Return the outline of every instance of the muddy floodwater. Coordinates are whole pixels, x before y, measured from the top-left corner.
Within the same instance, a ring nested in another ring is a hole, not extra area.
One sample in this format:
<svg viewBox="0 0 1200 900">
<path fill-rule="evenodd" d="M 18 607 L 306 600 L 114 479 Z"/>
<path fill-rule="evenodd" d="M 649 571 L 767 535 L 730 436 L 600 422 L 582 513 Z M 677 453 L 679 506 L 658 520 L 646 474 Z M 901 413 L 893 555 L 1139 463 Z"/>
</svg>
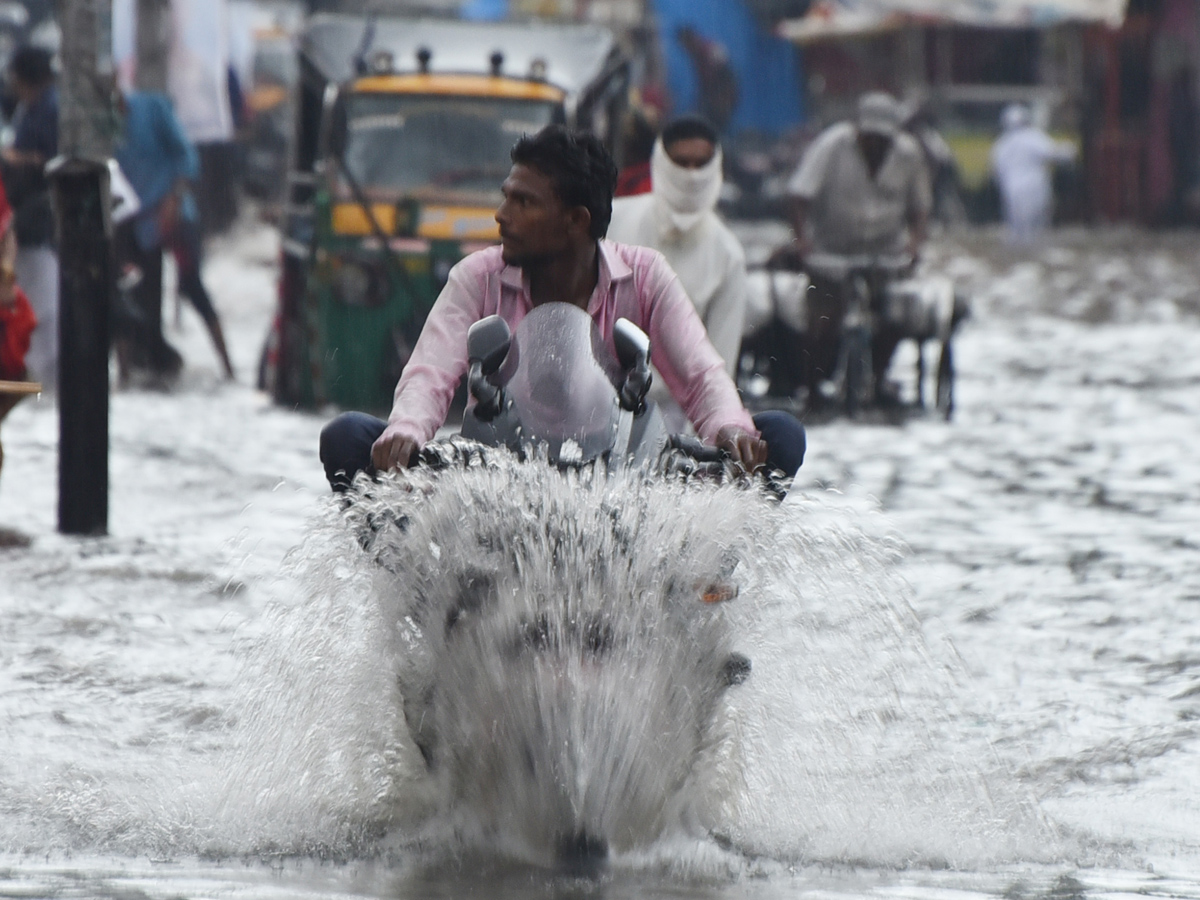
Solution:
<svg viewBox="0 0 1200 900">
<path fill-rule="evenodd" d="M 809 455 L 786 502 L 759 517 L 746 495 L 700 499 L 663 494 L 640 513 L 658 537 L 618 551 L 676 581 L 734 554 L 741 588 L 714 648 L 741 651 L 754 662 L 751 678 L 722 695 L 705 753 L 677 779 L 664 822 L 627 824 L 604 870 L 590 879 L 551 873 L 494 823 L 518 806 L 525 830 L 537 834 L 539 784 L 515 795 L 506 784 L 486 816 L 446 794 L 407 735 L 398 684 L 413 576 L 401 566 L 382 578 L 327 495 L 315 448 L 325 415 L 276 408 L 250 385 L 271 310 L 277 246 L 270 230 L 251 224 L 213 246 L 206 275 L 225 324 L 240 382 L 222 384 L 201 324 L 187 307 L 167 327 L 189 364 L 173 393 L 131 388 L 112 395 L 110 535 L 75 539 L 55 533 L 57 412 L 52 400 L 23 402 L 5 422 L 0 527 L 18 532 L 0 557 L 0 897 L 139 898 L 763 898 L 1200 898 L 1200 254 L 1200 235 L 1113 230 L 1056 232 L 1038 251 L 1019 257 L 988 230 L 934 240 L 925 264 L 954 278 L 973 308 L 956 339 L 957 408 L 952 422 L 915 416 L 902 424 L 827 422 L 809 428 Z M 631 638 L 633 686 L 608 681 L 580 726 L 616 758 L 622 734 L 639 746 L 642 786 L 678 762 L 679 751 L 641 726 L 664 714 L 673 690 L 695 697 L 696 671 Z M 436 593 L 439 575 L 480 565 L 478 533 L 543 504 L 561 488 L 515 475 L 502 509 L 485 509 L 478 480 L 423 498 L 441 537 L 428 541 L 419 589 Z M 505 764 L 492 742 L 456 744 L 458 766 Z M 740 229 L 754 259 L 762 259 L 781 231 L 761 224 Z M 628 486 L 625 501 L 605 493 L 615 523 L 647 499 Z M 603 583 L 581 555 L 572 589 Z M 691 533 L 674 552 L 670 512 L 679 511 Z M 574 514 L 584 546 L 610 533 Z M 525 701 L 499 694 L 487 702 L 501 712 Z M 598 714 L 622 695 L 639 704 Z M 895 370 L 902 377 L 912 359 L 902 347 Z"/>
</svg>

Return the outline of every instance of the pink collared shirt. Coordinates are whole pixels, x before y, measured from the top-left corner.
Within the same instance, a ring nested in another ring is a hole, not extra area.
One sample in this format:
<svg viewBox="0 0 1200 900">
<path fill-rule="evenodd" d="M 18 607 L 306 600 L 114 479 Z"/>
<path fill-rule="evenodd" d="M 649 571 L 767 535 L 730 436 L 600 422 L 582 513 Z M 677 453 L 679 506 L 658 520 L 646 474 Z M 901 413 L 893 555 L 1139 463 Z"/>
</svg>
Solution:
<svg viewBox="0 0 1200 900">
<path fill-rule="evenodd" d="M 743 406 L 722 359 L 708 339 L 705 328 L 678 279 L 660 253 L 650 248 L 599 241 L 599 279 L 586 309 L 615 355 L 612 333 L 616 319 L 625 317 L 645 331 L 651 341 L 651 361 L 703 440 L 712 442 L 721 427 L 732 424 L 758 436 L 751 417 Z M 389 423 L 395 431 L 423 446 L 444 422 L 455 390 L 467 367 L 467 332 L 473 323 L 494 313 L 502 316 L 513 330 L 533 307 L 528 285 L 520 268 L 504 264 L 499 245 L 470 254 L 456 265 L 428 317 L 412 355 L 396 387 Z"/>
</svg>

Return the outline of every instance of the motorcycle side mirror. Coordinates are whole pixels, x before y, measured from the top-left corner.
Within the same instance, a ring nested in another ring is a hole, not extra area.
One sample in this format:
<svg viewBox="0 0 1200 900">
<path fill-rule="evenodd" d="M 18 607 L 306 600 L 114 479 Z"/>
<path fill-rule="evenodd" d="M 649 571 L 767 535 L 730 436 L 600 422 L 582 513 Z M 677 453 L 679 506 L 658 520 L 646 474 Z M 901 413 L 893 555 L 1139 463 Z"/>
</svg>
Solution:
<svg viewBox="0 0 1200 900">
<path fill-rule="evenodd" d="M 618 359 L 623 369 L 627 371 L 648 363 L 650 348 L 649 336 L 641 329 L 626 318 L 619 318 L 614 325 L 613 336 Z"/>
<path fill-rule="evenodd" d="M 652 381 L 652 374 L 649 361 L 650 355 L 650 341 L 648 336 L 643 330 L 627 319 L 620 317 L 614 325 L 613 336 L 618 360 L 625 373 L 625 380 L 619 391 L 621 407 L 639 414 L 645 410 L 644 400 Z"/>
<path fill-rule="evenodd" d="M 506 321 L 499 316 L 494 315 L 483 318 L 471 325 L 468 332 L 468 358 L 473 363 L 477 361 L 481 364 L 482 374 L 489 376 L 494 374 L 498 371 L 509 351 L 512 338 L 511 331 Z"/>
<path fill-rule="evenodd" d="M 490 377 L 499 371 L 511 347 L 512 335 L 509 326 L 500 316 L 491 315 L 472 324 L 467 336 L 469 364 L 468 388 L 476 402 L 475 415 L 483 422 L 491 421 L 500 413 L 504 404 L 503 390 L 491 382 Z"/>
</svg>

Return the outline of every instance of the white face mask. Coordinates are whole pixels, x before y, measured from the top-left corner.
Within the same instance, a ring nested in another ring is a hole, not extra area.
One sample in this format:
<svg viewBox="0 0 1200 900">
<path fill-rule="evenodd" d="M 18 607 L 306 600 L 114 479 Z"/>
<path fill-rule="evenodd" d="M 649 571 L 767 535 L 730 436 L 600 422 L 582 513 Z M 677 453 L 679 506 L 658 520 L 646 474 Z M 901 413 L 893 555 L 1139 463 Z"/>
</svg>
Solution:
<svg viewBox="0 0 1200 900">
<path fill-rule="evenodd" d="M 672 229 L 682 234 L 690 232 L 715 208 L 722 186 L 722 152 L 719 146 L 708 163 L 697 169 L 684 168 L 673 162 L 667 154 L 660 138 L 655 142 L 651 159 L 652 190 L 660 211 Z"/>
</svg>

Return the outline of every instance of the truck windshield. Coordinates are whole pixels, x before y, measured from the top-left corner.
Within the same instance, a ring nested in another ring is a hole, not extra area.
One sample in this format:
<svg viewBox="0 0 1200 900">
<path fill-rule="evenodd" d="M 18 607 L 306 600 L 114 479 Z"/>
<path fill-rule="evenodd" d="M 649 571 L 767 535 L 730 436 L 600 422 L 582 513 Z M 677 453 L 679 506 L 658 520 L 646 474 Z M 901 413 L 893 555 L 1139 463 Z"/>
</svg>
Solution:
<svg viewBox="0 0 1200 900">
<path fill-rule="evenodd" d="M 449 192 L 499 196 L 499 187 L 511 168 L 509 150 L 522 134 L 536 132 L 556 118 L 557 104 L 544 100 L 536 100 L 371 93 L 355 93 L 347 98 L 347 136 L 344 162 L 353 178 L 373 193 L 439 194 Z"/>
</svg>

